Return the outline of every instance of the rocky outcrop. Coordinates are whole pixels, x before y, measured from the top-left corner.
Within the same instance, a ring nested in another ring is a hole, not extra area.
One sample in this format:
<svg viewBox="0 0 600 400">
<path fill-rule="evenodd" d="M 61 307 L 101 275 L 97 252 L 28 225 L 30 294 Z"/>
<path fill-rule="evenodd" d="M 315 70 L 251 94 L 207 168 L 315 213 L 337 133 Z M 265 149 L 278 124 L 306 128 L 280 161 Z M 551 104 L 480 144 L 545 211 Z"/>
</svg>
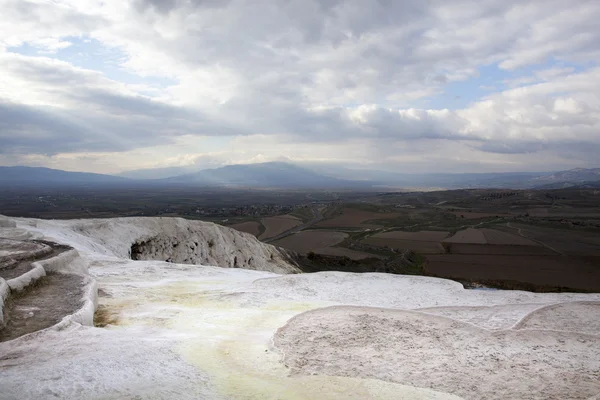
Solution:
<svg viewBox="0 0 600 400">
<path fill-rule="evenodd" d="M 61 224 L 71 232 L 57 232 L 57 239 L 64 243 L 72 244 L 83 250 L 82 243 L 86 243 L 91 252 L 101 251 L 108 255 L 137 260 L 156 260 L 176 263 L 209 265 L 230 268 L 240 268 L 285 274 L 301 272 L 289 253 L 283 249 L 260 242 L 253 235 L 208 222 L 187 220 L 179 218 L 136 218 L 95 219 L 71 221 L 51 221 Z M 46 221 L 39 221 L 43 225 Z"/>
</svg>

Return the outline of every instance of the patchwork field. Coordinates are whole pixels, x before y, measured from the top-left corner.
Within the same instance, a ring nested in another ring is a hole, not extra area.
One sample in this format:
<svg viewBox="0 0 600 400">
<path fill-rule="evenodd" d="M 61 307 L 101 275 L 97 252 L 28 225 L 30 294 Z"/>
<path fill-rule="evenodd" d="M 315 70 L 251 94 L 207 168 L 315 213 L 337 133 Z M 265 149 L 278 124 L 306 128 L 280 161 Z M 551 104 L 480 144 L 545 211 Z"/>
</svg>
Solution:
<svg viewBox="0 0 600 400">
<path fill-rule="evenodd" d="M 480 230 L 483 234 L 485 238 L 487 243 L 491 245 L 507 245 L 530 246 L 541 246 L 540 244 L 532 240 L 516 234 L 513 234 L 495 229 L 489 229 L 485 228 Z"/>
<path fill-rule="evenodd" d="M 372 257 L 374 255 L 341 247 L 333 247 L 346 239 L 349 234 L 342 232 L 318 230 L 307 230 L 299 232 L 276 241 L 271 244 L 292 250 L 304 255 L 313 252 L 319 254 L 346 257 L 357 260 Z"/>
<path fill-rule="evenodd" d="M 425 254 L 436 254 L 443 253 L 444 249 L 439 242 L 413 241 L 409 240 L 386 239 L 384 238 L 370 237 L 362 240 L 362 243 L 374 246 L 393 249 L 410 250 Z"/>
<path fill-rule="evenodd" d="M 264 218 L 261 221 L 265 228 L 265 232 L 258 237 L 262 240 L 270 238 L 276 236 L 293 228 L 297 226 L 302 224 L 302 222 L 299 218 L 289 215 L 282 215 L 280 216 Z"/>
<path fill-rule="evenodd" d="M 159 193 L 141 189 L 128 193 L 113 191 L 92 200 L 83 192 L 73 191 L 60 195 L 41 193 L 1 194 L 2 209 L 12 213 L 50 218 L 129 216 L 173 216 L 233 224 L 229 226 L 302 254 L 314 251 L 323 255 L 336 255 L 353 258 L 384 257 L 384 272 L 407 273 L 405 269 L 395 269 L 395 264 L 405 266 L 400 256 L 405 249 L 412 252 L 413 273 L 421 273 L 424 262 L 444 276 L 460 275 L 462 281 L 481 279 L 481 273 L 498 259 L 508 271 L 522 269 L 528 271 L 533 267 L 540 269 L 548 262 L 559 284 L 557 265 L 574 266 L 575 270 L 566 267 L 562 269 L 564 287 L 578 270 L 577 264 L 596 266 L 595 273 L 582 278 L 600 287 L 600 193 L 597 189 L 519 190 L 474 189 L 436 191 L 388 192 L 383 188 L 375 192 L 323 191 L 245 191 L 215 190 L 207 192 L 173 190 Z M 469 258 L 461 271 L 456 265 L 459 256 Z M 322 267 L 335 269 L 337 260 L 328 260 L 331 264 Z M 363 272 L 368 270 L 369 261 L 365 261 L 359 269 Z M 285 238 L 290 230 L 303 232 Z M 498 270 L 487 275 L 500 276 L 502 271 Z M 516 272 L 510 272 L 510 279 L 518 279 Z"/>
<path fill-rule="evenodd" d="M 381 232 L 367 237 L 361 242 L 374 246 L 386 248 L 410 250 L 425 254 L 440 254 L 444 253 L 457 254 L 490 255 L 515 255 L 548 256 L 557 255 L 558 253 L 533 240 L 508 232 L 487 228 L 478 229 L 468 228 L 448 237 L 448 232 L 438 231 L 423 231 L 415 232 L 395 231 Z"/>
<path fill-rule="evenodd" d="M 355 227 L 359 226 L 365 228 L 374 228 L 381 227 L 381 225 L 373 224 L 365 224 L 364 221 L 394 218 L 404 215 L 401 213 L 389 213 L 369 211 L 352 208 L 342 208 L 341 214 L 329 219 L 319 222 L 315 227 Z"/>
<path fill-rule="evenodd" d="M 560 254 L 567 256 L 600 256 L 600 233 L 592 231 L 577 231 L 570 229 L 559 229 L 546 227 L 534 226 L 527 224 L 511 223 L 506 225 L 498 226 L 497 229 L 506 232 L 518 235 L 522 235 L 529 239 L 549 248 Z"/>
<path fill-rule="evenodd" d="M 440 243 L 448 234 L 448 232 L 438 231 L 423 231 L 415 232 L 391 231 L 378 233 L 363 239 L 362 242 L 370 245 L 387 248 L 396 249 L 403 249 L 412 250 L 424 254 L 432 254 L 443 253 L 444 249 Z"/>
<path fill-rule="evenodd" d="M 557 255 L 558 253 L 532 240 L 522 236 L 494 229 L 485 228 L 481 229 L 474 229 L 470 228 L 459 232 L 451 237 L 443 240 L 443 243 L 446 253 L 457 254 L 496 255 Z"/>
</svg>

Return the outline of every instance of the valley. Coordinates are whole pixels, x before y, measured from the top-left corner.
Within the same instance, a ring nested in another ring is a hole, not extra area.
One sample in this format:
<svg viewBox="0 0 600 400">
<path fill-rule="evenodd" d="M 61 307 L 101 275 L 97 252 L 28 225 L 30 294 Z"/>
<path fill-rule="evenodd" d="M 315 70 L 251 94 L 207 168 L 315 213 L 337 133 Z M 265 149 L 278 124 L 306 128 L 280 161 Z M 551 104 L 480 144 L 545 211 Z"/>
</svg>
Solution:
<svg viewBox="0 0 600 400">
<path fill-rule="evenodd" d="M 544 190 L 472 189 L 419 192 L 382 192 L 378 191 L 197 188 L 181 187 L 163 188 L 139 187 L 124 191 L 117 188 L 98 190 L 80 188 L 8 190 L 0 194 L 0 207 L 5 215 L 57 219 L 138 216 L 180 217 L 217 223 L 250 233 L 261 240 L 294 252 L 305 271 L 324 270 L 373 271 L 418 274 L 451 278 L 468 285 L 541 291 L 600 291 L 600 191 L 596 189 L 569 188 Z"/>
</svg>

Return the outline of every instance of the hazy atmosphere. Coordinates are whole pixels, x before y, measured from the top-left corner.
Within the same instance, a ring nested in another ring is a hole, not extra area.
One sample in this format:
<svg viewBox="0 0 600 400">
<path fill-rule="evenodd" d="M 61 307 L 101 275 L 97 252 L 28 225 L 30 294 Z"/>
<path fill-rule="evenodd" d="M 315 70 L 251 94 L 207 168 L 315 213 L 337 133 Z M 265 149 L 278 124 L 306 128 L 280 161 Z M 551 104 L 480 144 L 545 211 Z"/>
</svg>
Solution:
<svg viewBox="0 0 600 400">
<path fill-rule="evenodd" d="M 277 161 L 335 163 L 339 165 L 407 172 L 460 172 L 545 171 L 596 166 L 600 145 L 600 29 L 600 8 L 596 1 L 368 1 L 323 1 L 151 0 L 117 1 L 71 0 L 44 1 L 0 0 L 0 165 L 44 166 L 63 170 L 115 173 L 136 169 L 187 166 L 210 168 L 231 164 Z"/>
</svg>

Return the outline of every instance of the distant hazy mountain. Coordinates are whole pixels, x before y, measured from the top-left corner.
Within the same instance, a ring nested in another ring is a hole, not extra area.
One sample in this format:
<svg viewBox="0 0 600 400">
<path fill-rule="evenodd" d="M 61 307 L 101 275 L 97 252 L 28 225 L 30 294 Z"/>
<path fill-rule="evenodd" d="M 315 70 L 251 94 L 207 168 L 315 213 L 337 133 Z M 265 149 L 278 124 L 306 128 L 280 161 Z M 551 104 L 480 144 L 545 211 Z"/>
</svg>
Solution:
<svg viewBox="0 0 600 400">
<path fill-rule="evenodd" d="M 468 188 L 501 188 L 524 189 L 540 187 L 546 189 L 570 187 L 586 182 L 591 185 L 600 180 L 600 168 L 592 169 L 579 168 L 571 170 L 547 173 L 543 172 L 482 173 L 442 173 L 420 174 L 394 173 L 396 172 L 361 169 L 353 169 L 334 166 L 314 165 L 306 167 L 325 175 L 341 179 L 347 179 L 348 177 L 378 186 L 386 186 L 410 188 L 445 188 L 449 189 Z"/>
<path fill-rule="evenodd" d="M 584 182 L 580 183 L 574 186 L 574 188 L 585 189 L 600 189 L 600 180 L 596 180 L 598 181 L 594 181 Z"/>
<path fill-rule="evenodd" d="M 181 167 L 167 167 L 163 168 L 141 169 L 128 171 L 118 174 L 118 176 L 134 179 L 150 180 L 153 179 L 161 179 L 173 177 L 191 173 L 198 172 L 199 168 L 192 166 L 185 166 Z"/>
<path fill-rule="evenodd" d="M 535 185 L 535 189 L 543 190 L 562 189 L 570 188 L 575 189 L 587 189 L 600 188 L 600 180 L 596 180 L 594 181 L 575 182 L 571 181 L 561 182 L 557 182 L 536 186 Z"/>
<path fill-rule="evenodd" d="M 12 186 L 49 187 L 47 186 L 84 185 L 102 185 L 125 184 L 130 181 L 125 178 L 108 175 L 90 173 L 74 172 L 38 167 L 28 167 L 17 166 L 13 167 L 0 167 L 0 185 Z"/>
<path fill-rule="evenodd" d="M 581 182 L 596 181 L 600 180 L 600 168 L 589 169 L 579 168 L 571 170 L 556 172 L 534 178 L 534 181 L 541 185 L 543 184 L 564 182 L 567 183 L 576 183 Z"/>
<path fill-rule="evenodd" d="M 214 169 L 203 170 L 198 172 L 169 178 L 161 180 L 166 183 L 191 184 L 204 186 L 262 187 L 296 188 L 328 188 L 359 187 L 364 185 L 360 182 L 345 180 L 325 176 L 316 172 L 294 165 L 281 162 L 270 162 L 266 163 L 238 165 L 231 165 Z"/>
<path fill-rule="evenodd" d="M 130 171 L 129 176 L 138 178 L 134 179 L 108 175 L 63 171 L 54 169 L 30 167 L 0 167 L 0 185 L 9 186 L 47 187 L 56 186 L 140 185 L 155 187 L 179 185 L 199 187 L 217 187 L 308 189 L 369 189 L 388 190 L 392 188 L 443 188 L 447 189 L 470 188 L 501 188 L 524 189 L 538 188 L 546 190 L 573 187 L 596 187 L 600 181 L 600 168 L 592 169 L 577 169 L 548 173 L 479 173 L 457 174 L 410 174 L 385 171 L 351 169 L 335 166 L 319 166 L 312 169 L 281 162 L 269 162 L 258 164 L 233 165 L 158 179 L 161 176 L 173 174 L 181 171 L 180 167 L 151 170 Z"/>
<path fill-rule="evenodd" d="M 376 170 L 346 168 L 335 166 L 330 167 L 322 165 L 306 167 L 325 175 L 341 179 L 347 179 L 351 177 L 355 180 L 361 181 L 365 184 L 370 183 L 375 186 L 382 186 L 410 188 L 444 188 L 448 189 L 485 187 L 508 188 L 526 188 L 532 186 L 530 180 L 545 173 L 518 172 L 514 173 L 439 173 L 417 174 Z"/>
</svg>

